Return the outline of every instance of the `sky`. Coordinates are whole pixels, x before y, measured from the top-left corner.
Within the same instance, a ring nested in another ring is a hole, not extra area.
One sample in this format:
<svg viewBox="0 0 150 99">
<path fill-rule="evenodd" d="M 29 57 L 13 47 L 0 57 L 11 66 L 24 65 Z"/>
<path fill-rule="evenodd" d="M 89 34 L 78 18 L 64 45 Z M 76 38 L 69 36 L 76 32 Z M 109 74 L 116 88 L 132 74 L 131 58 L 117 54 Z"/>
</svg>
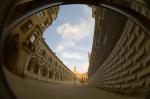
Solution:
<svg viewBox="0 0 150 99">
<path fill-rule="evenodd" d="M 89 61 L 88 56 L 88 52 L 91 52 L 93 39 L 94 27 L 95 21 L 93 17 L 92 19 L 92 9 L 86 5 L 61 5 L 60 8 L 57 18 L 44 32 L 43 38 L 44 37 L 46 42 L 53 52 L 55 52 L 59 59 L 63 61 L 63 62 L 67 67 L 73 71 L 75 66 L 76 66 L 77 71 L 80 73 L 84 73 L 88 71 Z"/>
</svg>

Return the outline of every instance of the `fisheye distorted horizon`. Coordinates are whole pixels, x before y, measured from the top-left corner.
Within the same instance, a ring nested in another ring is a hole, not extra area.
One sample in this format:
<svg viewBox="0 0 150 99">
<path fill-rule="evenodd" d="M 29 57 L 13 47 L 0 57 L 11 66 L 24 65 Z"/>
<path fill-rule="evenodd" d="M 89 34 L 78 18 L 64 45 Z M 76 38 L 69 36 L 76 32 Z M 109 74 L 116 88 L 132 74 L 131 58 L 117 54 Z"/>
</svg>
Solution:
<svg viewBox="0 0 150 99">
<path fill-rule="evenodd" d="M 46 42 L 53 52 L 57 53 L 56 54 L 63 62 L 67 67 L 73 71 L 75 66 L 76 66 L 77 71 L 81 73 L 87 72 L 88 68 L 89 59 L 88 58 L 88 53 L 91 52 L 92 46 L 93 35 L 94 29 L 94 18 L 92 18 L 92 9 L 86 5 L 62 5 L 64 6 L 60 6 L 59 12 L 57 18 L 52 24 L 52 25 L 47 28 L 44 32 L 43 38 L 44 37 Z"/>
</svg>

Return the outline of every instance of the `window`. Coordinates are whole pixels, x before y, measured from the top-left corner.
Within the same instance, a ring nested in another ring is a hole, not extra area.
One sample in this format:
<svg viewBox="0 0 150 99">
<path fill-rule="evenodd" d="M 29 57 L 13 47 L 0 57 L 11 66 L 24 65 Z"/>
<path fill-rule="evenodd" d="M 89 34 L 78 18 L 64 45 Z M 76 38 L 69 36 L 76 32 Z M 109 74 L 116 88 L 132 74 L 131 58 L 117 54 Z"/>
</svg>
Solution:
<svg viewBox="0 0 150 99">
<path fill-rule="evenodd" d="M 47 60 L 47 56 L 46 53 L 44 59 L 45 57 L 45 62 Z"/>
<path fill-rule="evenodd" d="M 51 12 L 53 15 L 54 13 L 54 9 L 52 7 Z"/>
<path fill-rule="evenodd" d="M 44 12 L 42 11 L 41 11 L 36 14 L 38 18 L 39 19 L 40 19 L 44 16 Z"/>
<path fill-rule="evenodd" d="M 41 73 L 43 77 L 46 77 L 47 73 L 48 72 L 44 69 L 43 68 L 41 72 L 43 73 Z"/>
<path fill-rule="evenodd" d="M 27 71 L 30 71 L 31 69 L 32 64 L 31 61 L 30 61 L 27 68 Z"/>
<path fill-rule="evenodd" d="M 51 64 L 52 62 L 52 58 L 51 56 L 49 61 L 50 61 Z"/>
<path fill-rule="evenodd" d="M 45 23 L 42 23 L 41 26 L 44 27 L 45 25 Z"/>
<path fill-rule="evenodd" d="M 45 56 L 46 55 L 46 51 L 44 50 L 43 49 L 42 56 Z"/>
<path fill-rule="evenodd" d="M 34 34 L 33 34 L 30 39 L 30 40 L 33 44 L 36 38 Z"/>
<path fill-rule="evenodd" d="M 37 51 L 40 53 L 40 47 L 38 47 Z"/>
<path fill-rule="evenodd" d="M 33 44 L 36 39 L 38 35 L 37 31 L 33 32 L 35 33 L 31 33 L 33 34 L 30 39 L 31 43 L 32 42 Z"/>
<path fill-rule="evenodd" d="M 98 42 L 98 41 L 96 41 L 95 45 L 97 48 Z"/>
<path fill-rule="evenodd" d="M 26 20 L 26 23 L 19 28 L 23 31 L 21 32 L 26 32 L 30 29 L 28 28 L 31 28 L 33 24 L 30 18 L 27 22 Z"/>
<path fill-rule="evenodd" d="M 44 20 L 44 24 L 47 25 L 48 25 L 49 21 L 48 23 L 48 19 L 47 18 L 45 22 Z"/>
<path fill-rule="evenodd" d="M 49 73 L 49 78 L 51 79 L 52 78 L 52 74 L 53 74 L 51 70 Z"/>
<path fill-rule="evenodd" d="M 44 28 L 47 24 L 48 26 L 48 20 L 47 20 L 41 23 L 42 28 L 43 26 Z"/>
<path fill-rule="evenodd" d="M 38 74 L 39 68 L 39 67 L 35 65 L 34 68 L 34 73 L 37 74 Z"/>
<path fill-rule="evenodd" d="M 37 31 L 34 32 L 36 33 L 34 33 L 36 37 L 39 35 Z"/>
<path fill-rule="evenodd" d="M 28 65 L 27 70 L 30 71 L 31 69 L 31 65 Z"/>
<path fill-rule="evenodd" d="M 55 62 L 55 66 L 57 67 L 57 62 Z"/>
</svg>

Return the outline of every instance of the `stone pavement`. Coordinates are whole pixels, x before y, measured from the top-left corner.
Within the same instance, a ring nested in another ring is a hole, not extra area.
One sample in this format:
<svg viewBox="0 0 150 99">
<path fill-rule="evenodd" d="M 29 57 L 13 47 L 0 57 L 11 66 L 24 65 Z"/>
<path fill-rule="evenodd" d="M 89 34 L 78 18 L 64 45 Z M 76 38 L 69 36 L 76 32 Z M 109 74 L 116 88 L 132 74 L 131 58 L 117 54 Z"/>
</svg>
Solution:
<svg viewBox="0 0 150 99">
<path fill-rule="evenodd" d="M 54 84 L 46 82 L 39 81 L 28 78 L 24 79 L 19 77 L 15 75 L 10 73 L 11 72 L 6 71 L 6 76 L 9 83 L 12 89 L 18 97 L 20 99 L 144 99 L 141 97 L 133 97 L 123 96 L 116 94 L 104 91 L 101 90 L 87 85 L 85 86 L 78 86 L 70 85 Z"/>
</svg>

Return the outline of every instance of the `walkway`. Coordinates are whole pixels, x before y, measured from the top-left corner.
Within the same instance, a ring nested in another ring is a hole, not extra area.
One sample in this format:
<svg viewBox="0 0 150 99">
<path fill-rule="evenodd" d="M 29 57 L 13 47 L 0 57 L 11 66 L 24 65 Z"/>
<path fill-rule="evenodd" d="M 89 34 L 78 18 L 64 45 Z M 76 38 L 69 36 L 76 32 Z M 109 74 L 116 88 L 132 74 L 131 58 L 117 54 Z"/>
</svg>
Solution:
<svg viewBox="0 0 150 99">
<path fill-rule="evenodd" d="M 112 93 L 106 92 L 101 90 L 87 85 L 88 86 L 79 86 L 67 85 L 55 84 L 39 81 L 28 78 L 27 79 L 23 79 L 17 76 L 10 73 L 11 72 L 6 71 L 7 77 L 10 85 L 17 95 L 19 99 L 144 99 L 141 97 L 142 98 L 133 97 L 129 97 L 125 96 L 123 97 L 119 95 Z"/>
</svg>

